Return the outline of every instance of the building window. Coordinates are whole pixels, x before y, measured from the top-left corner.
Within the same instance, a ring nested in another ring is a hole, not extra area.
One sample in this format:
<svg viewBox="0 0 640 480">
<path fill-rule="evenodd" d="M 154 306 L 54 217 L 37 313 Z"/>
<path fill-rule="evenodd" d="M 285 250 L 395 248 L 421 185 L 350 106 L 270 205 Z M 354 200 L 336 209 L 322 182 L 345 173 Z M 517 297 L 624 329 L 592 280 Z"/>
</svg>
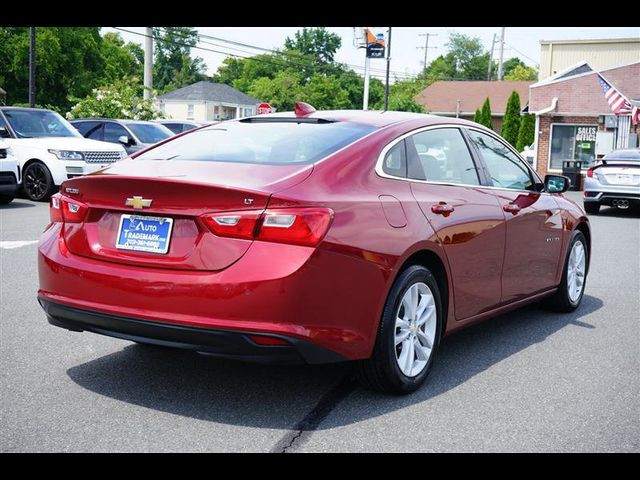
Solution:
<svg viewBox="0 0 640 480">
<path fill-rule="evenodd" d="M 561 170 L 563 161 L 577 160 L 582 161 L 582 168 L 585 169 L 592 165 L 596 157 L 596 151 L 595 147 L 596 143 L 597 125 L 573 125 L 553 124 L 551 130 L 551 136 L 550 161 L 549 168 L 554 169 Z"/>
<path fill-rule="evenodd" d="M 187 119 L 189 120 L 193 120 L 194 118 L 194 105 L 192 104 L 188 104 L 187 107 Z"/>
</svg>

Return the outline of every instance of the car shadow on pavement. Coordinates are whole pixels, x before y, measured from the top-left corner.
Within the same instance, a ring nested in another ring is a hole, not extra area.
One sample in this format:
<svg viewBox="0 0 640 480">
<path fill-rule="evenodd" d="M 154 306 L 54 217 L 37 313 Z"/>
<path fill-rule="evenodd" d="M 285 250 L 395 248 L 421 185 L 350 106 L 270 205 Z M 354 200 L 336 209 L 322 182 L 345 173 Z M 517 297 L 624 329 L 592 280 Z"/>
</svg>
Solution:
<svg viewBox="0 0 640 480">
<path fill-rule="evenodd" d="M 631 218 L 640 218 L 640 207 L 631 207 L 627 209 L 623 210 L 618 208 L 602 206 L 597 216 L 606 217 Z"/>
<path fill-rule="evenodd" d="M 177 415 L 214 422 L 260 428 L 288 429 L 293 427 L 325 394 L 351 374 L 351 365 L 347 363 L 321 366 L 268 366 L 219 360 L 169 348 L 129 345 L 121 350 L 68 369 L 67 374 L 78 386 L 117 400 Z M 450 390 L 506 358 L 545 339 L 564 327 L 596 328 L 580 318 L 601 308 L 604 302 L 586 294 L 578 311 L 568 314 L 555 314 L 532 306 L 512 312 L 456 333 L 442 342 L 437 361 L 426 385 L 413 394 L 400 397 L 377 394 L 355 386 L 352 392 L 362 399 L 361 408 L 350 408 L 348 414 L 331 416 L 316 428 L 324 429 L 356 422 L 425 401 Z"/>
<path fill-rule="evenodd" d="M 0 210 L 8 210 L 24 208 L 33 207 L 36 205 L 33 202 L 15 199 L 10 203 L 4 205 L 0 205 Z"/>
</svg>

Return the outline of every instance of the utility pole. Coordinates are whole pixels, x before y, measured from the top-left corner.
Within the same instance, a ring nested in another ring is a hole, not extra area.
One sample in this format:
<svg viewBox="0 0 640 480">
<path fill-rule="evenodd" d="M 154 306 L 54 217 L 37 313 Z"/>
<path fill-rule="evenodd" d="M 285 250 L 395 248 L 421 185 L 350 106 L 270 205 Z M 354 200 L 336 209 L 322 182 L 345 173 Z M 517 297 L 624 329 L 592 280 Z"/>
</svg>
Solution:
<svg viewBox="0 0 640 480">
<path fill-rule="evenodd" d="M 500 49 L 499 65 L 498 70 L 498 80 L 503 80 L 503 61 L 504 47 L 504 43 L 505 27 L 501 27 Z"/>
<path fill-rule="evenodd" d="M 365 73 L 364 82 L 363 105 L 363 109 L 364 111 L 368 110 L 369 91 L 370 75 L 370 58 L 366 54 L 366 49 L 365 51 Z"/>
<path fill-rule="evenodd" d="M 146 101 L 150 99 L 153 86 L 153 32 L 152 27 L 146 27 L 144 58 L 144 86 L 143 97 Z"/>
<path fill-rule="evenodd" d="M 34 108 L 36 103 L 36 79 L 35 75 L 36 67 L 36 31 L 35 27 L 30 27 L 30 37 L 29 60 L 29 104 L 31 108 Z"/>
<path fill-rule="evenodd" d="M 491 80 L 492 66 L 493 56 L 494 52 L 494 48 L 496 41 L 496 35 L 494 32 L 493 36 L 490 53 L 490 57 L 489 61 L 488 72 L 487 80 L 489 81 Z"/>
<path fill-rule="evenodd" d="M 427 61 L 427 57 L 428 49 L 431 48 L 438 48 L 434 46 L 432 47 L 428 47 L 429 41 L 429 37 L 432 36 L 437 36 L 437 34 L 427 33 L 425 34 L 419 34 L 419 36 L 424 36 L 425 38 L 425 46 L 423 47 L 419 46 L 418 49 L 424 49 L 424 75 L 422 84 L 423 90 L 426 86 L 426 75 Z"/>
<path fill-rule="evenodd" d="M 387 46 L 387 54 L 386 77 L 385 94 L 384 107 L 385 112 L 388 110 L 389 88 L 390 61 L 391 59 L 391 43 L 392 27 L 389 27 L 388 33 Z"/>
</svg>

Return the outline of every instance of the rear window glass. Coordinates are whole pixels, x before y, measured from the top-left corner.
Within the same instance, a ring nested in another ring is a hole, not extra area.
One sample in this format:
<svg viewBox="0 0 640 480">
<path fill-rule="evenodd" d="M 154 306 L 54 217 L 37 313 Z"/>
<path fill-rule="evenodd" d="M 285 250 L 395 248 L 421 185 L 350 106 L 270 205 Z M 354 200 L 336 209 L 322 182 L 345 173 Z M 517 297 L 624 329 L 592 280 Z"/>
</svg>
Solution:
<svg viewBox="0 0 640 480">
<path fill-rule="evenodd" d="M 345 122 L 325 123 L 312 123 L 284 121 L 280 122 L 276 121 L 251 123 L 233 121 L 219 124 L 179 137 L 155 148 L 137 157 L 137 159 L 153 159 L 228 162 L 267 164 L 302 164 L 315 162 L 329 155 L 375 130 L 375 127 Z"/>
</svg>

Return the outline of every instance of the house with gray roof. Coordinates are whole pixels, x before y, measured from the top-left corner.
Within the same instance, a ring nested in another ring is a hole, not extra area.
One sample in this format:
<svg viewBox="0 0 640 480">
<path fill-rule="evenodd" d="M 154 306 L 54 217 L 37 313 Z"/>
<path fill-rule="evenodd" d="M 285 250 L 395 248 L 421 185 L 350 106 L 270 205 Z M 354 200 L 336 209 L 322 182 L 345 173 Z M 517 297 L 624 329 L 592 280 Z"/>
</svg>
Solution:
<svg viewBox="0 0 640 480">
<path fill-rule="evenodd" d="M 205 81 L 201 81 L 156 97 L 156 106 L 167 118 L 192 120 L 197 121 L 208 121 L 225 120 L 255 115 L 257 106 L 260 101 L 226 84 L 216 83 Z"/>
</svg>

